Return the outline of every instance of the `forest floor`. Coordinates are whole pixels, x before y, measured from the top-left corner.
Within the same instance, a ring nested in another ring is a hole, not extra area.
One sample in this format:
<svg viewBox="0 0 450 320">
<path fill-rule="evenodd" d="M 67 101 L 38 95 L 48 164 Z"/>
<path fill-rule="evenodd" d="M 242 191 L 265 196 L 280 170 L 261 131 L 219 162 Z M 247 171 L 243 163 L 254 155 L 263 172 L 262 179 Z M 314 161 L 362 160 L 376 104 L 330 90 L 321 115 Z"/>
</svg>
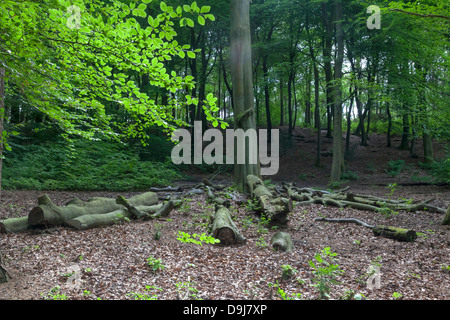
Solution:
<svg viewBox="0 0 450 320">
<path fill-rule="evenodd" d="M 151 221 L 132 220 L 107 227 L 81 231 L 62 227 L 50 228 L 38 233 L 0 234 L 0 248 L 4 263 L 12 277 L 10 282 L 0 285 L 0 300 L 31 300 L 55 297 L 51 290 L 56 287 L 69 299 L 91 299 L 114 300 L 133 299 L 132 293 L 148 294 L 160 300 L 185 299 L 281 299 L 281 290 L 289 296 L 300 294 L 300 299 L 309 300 L 319 299 L 314 280 L 313 270 L 309 263 L 325 247 L 331 248 L 343 273 L 337 277 L 338 283 L 331 286 L 330 298 L 339 299 L 358 293 L 371 300 L 439 300 L 450 299 L 450 229 L 441 225 L 444 214 L 423 211 L 395 213 L 390 216 L 348 208 L 341 209 L 319 205 L 295 206 L 284 231 L 290 234 L 294 243 L 293 252 L 274 252 L 269 245 L 271 237 L 277 230 L 269 229 L 264 234 L 257 215 L 246 210 L 245 204 L 232 203 L 232 211 L 236 225 L 246 239 L 246 244 L 230 246 L 206 244 L 201 246 L 177 240 L 179 230 L 192 234 L 208 233 L 209 218 L 213 213 L 213 207 L 206 202 L 205 194 L 194 196 L 182 206 L 172 211 L 166 219 Z M 450 205 L 450 186 L 420 184 L 428 174 L 418 165 L 422 158 L 409 158 L 409 152 L 385 147 L 385 136 L 372 135 L 366 148 L 359 146 L 358 137 L 352 137 L 352 151 L 347 168 L 357 175 L 357 179 L 344 184 L 352 192 L 386 197 L 390 190 L 385 187 L 393 183 L 398 184 L 391 197 L 417 200 L 436 199 L 431 203 L 444 208 Z M 314 168 L 315 142 L 314 134 L 306 130 L 297 129 L 294 134 L 294 144 L 282 144 L 279 174 L 271 178 L 271 183 L 294 182 L 299 186 L 326 188 L 331 165 L 331 156 L 322 157 L 322 167 Z M 370 230 L 355 224 L 328 223 L 313 221 L 322 216 L 329 218 L 356 218 L 373 225 L 389 225 L 415 230 L 419 235 L 415 242 L 401 242 L 373 235 Z M 42 191 L 18 191 L 4 191 L 0 205 L 0 219 L 25 215 L 35 206 Z M 86 200 L 94 196 L 117 197 L 115 192 L 87 192 L 47 191 L 54 204 L 63 205 L 75 197 Z M 398 176 L 390 177 L 385 172 L 389 160 L 405 160 L 406 166 Z M 379 265 L 378 284 L 370 289 L 367 283 L 371 266 Z M 296 270 L 295 276 L 287 281 L 281 278 L 283 264 Z M 165 269 L 154 272 L 146 260 L 151 257 L 158 259 Z M 326 156 L 332 148 L 331 139 L 324 138 L 321 152 Z M 443 145 L 435 144 L 436 157 L 443 157 Z M 160 228 L 162 236 L 158 241 L 154 239 L 156 228 Z M 228 177 L 215 177 L 217 183 L 227 182 Z M 79 277 L 66 277 L 76 268 Z M 123 192 L 122 196 L 129 197 L 140 192 Z M 191 174 L 193 181 L 206 176 Z M 416 149 L 421 151 L 420 140 Z"/>
</svg>

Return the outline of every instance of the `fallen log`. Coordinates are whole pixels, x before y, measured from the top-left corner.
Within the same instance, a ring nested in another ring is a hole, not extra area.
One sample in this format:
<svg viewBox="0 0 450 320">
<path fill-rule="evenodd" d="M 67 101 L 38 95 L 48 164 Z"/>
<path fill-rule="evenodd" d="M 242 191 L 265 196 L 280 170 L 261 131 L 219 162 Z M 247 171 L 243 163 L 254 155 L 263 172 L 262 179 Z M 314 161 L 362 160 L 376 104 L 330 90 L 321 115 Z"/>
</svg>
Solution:
<svg viewBox="0 0 450 320">
<path fill-rule="evenodd" d="M 67 221 L 84 215 L 95 214 L 102 214 L 112 212 L 123 208 L 120 204 L 116 203 L 115 199 L 99 197 L 92 198 L 85 202 L 78 199 L 71 200 L 66 206 L 56 206 L 46 194 L 38 198 L 38 206 L 33 208 L 28 215 L 28 224 L 33 226 L 36 225 L 65 225 Z M 127 201 L 134 206 L 144 205 L 148 206 L 156 204 L 158 201 L 158 197 L 156 193 L 152 192 L 147 192 L 132 197 Z"/>
<path fill-rule="evenodd" d="M 276 196 L 278 197 L 274 197 L 273 195 L 263 183 L 261 179 L 254 175 L 249 175 L 246 177 L 247 185 L 252 197 L 257 203 L 258 211 L 262 213 L 268 219 L 273 223 L 278 223 L 283 224 L 287 223 L 288 219 L 288 215 L 292 210 L 293 206 L 292 199 Z"/>
<path fill-rule="evenodd" d="M 450 204 L 449 207 L 448 206 L 447 211 L 442 224 L 445 225 L 450 225 Z"/>
<path fill-rule="evenodd" d="M 120 209 L 115 211 L 107 213 L 101 214 L 89 214 L 77 217 L 73 219 L 66 221 L 67 225 L 74 228 L 78 230 L 85 230 L 94 228 L 110 226 L 115 224 L 126 219 L 130 219 L 134 216 L 126 209 Z M 138 206 L 137 208 L 141 211 L 149 213 L 155 213 L 163 207 L 162 203 L 157 205 L 149 206 Z"/>
<path fill-rule="evenodd" d="M 4 264 L 2 258 L 1 251 L 0 253 L 0 284 L 5 283 L 9 281 L 11 277 L 7 270 L 5 269 Z"/>
<path fill-rule="evenodd" d="M 24 217 L 12 218 L 8 218 L 4 220 L 0 221 L 0 233 L 17 233 L 21 232 L 26 231 L 28 230 L 30 226 L 28 224 L 28 217 Z"/>
<path fill-rule="evenodd" d="M 280 232 L 275 233 L 272 238 L 271 241 L 272 248 L 277 251 L 282 250 L 280 251 L 288 252 L 292 251 L 293 247 L 293 243 L 289 234 L 284 232 L 278 231 Z"/>
<path fill-rule="evenodd" d="M 209 186 L 206 186 L 206 189 L 208 202 L 213 203 L 218 205 L 222 205 L 228 208 L 229 208 L 231 204 L 229 200 L 228 199 L 224 199 L 215 195 L 212 191 Z"/>
<path fill-rule="evenodd" d="M 405 200 L 386 199 L 378 197 L 366 195 L 361 195 L 350 193 L 344 193 L 345 189 L 342 190 L 338 193 L 325 192 L 321 190 L 316 190 L 308 188 L 296 188 L 291 184 L 284 184 L 283 186 L 288 196 L 293 200 L 295 200 L 297 205 L 319 204 L 328 205 L 344 208 L 348 207 L 361 210 L 379 212 L 387 209 L 394 210 L 415 211 L 426 210 L 430 212 L 445 213 L 445 209 L 440 208 L 430 204 L 434 199 L 430 199 L 419 203 L 411 203 L 411 201 Z"/>
<path fill-rule="evenodd" d="M 338 219 L 320 217 L 315 219 L 315 221 L 335 222 L 346 223 L 355 223 L 364 227 L 372 229 L 374 235 L 379 236 L 385 237 L 393 239 L 400 241 L 412 242 L 417 239 L 417 234 L 414 230 L 406 229 L 390 226 L 386 226 L 380 225 L 378 226 L 370 225 L 360 220 L 351 218 L 336 218 Z"/>
<path fill-rule="evenodd" d="M 417 233 L 413 230 L 406 229 L 390 226 L 376 226 L 373 228 L 373 232 L 376 236 L 380 236 L 389 238 L 394 239 L 400 241 L 412 242 L 416 240 L 417 238 Z"/>
<path fill-rule="evenodd" d="M 244 243 L 246 240 L 240 233 L 233 220 L 232 219 L 231 214 L 227 207 L 220 205 L 216 205 L 215 214 L 213 218 L 212 229 L 212 236 L 217 239 L 219 239 L 221 244 L 225 245 L 240 244 Z"/>
</svg>

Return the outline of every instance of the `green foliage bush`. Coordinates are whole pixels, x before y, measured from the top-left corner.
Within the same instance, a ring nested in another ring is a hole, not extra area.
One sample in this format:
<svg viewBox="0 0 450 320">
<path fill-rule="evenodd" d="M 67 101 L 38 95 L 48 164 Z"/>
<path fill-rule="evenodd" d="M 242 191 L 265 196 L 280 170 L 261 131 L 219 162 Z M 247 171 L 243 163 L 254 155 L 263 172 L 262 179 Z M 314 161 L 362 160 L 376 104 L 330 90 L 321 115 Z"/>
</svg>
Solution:
<svg viewBox="0 0 450 320">
<path fill-rule="evenodd" d="M 428 164 L 420 163 L 420 166 L 425 169 L 428 169 L 431 174 L 434 178 L 434 182 L 439 183 L 445 183 L 450 184 L 450 149 L 449 147 L 445 147 L 445 152 L 446 156 L 444 158 L 440 159 Z"/>
<path fill-rule="evenodd" d="M 149 187 L 169 184 L 182 176 L 174 165 L 168 161 L 163 162 L 147 161 L 141 161 L 137 152 L 127 150 L 125 146 L 108 142 L 79 140 L 75 141 L 73 150 L 64 143 L 60 142 L 54 142 L 38 144 L 14 145 L 12 151 L 6 153 L 3 170 L 3 189 L 62 190 L 142 190 Z"/>
</svg>

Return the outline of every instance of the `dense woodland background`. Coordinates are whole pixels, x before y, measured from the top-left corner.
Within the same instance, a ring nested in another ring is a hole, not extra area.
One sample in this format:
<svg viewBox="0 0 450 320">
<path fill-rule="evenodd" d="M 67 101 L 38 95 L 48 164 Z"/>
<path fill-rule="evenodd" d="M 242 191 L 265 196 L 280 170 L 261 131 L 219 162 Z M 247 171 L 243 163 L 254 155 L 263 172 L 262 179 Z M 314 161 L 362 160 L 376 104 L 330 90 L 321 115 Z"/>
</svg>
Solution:
<svg viewBox="0 0 450 320">
<path fill-rule="evenodd" d="M 184 52 L 159 59 L 167 72 L 191 79 L 177 90 L 172 90 L 142 68 L 133 67 L 134 63 L 145 61 L 140 47 L 117 53 L 130 55 L 122 58 L 107 56 L 114 47 L 95 48 L 95 39 L 83 29 L 88 23 L 93 35 L 119 32 L 97 24 L 81 13 L 81 29 L 45 26 L 47 19 L 56 19 L 52 8 L 59 9 L 65 19 L 71 15 L 63 11 L 70 3 L 46 1 L 39 5 L 29 2 L 6 1 L 2 6 L 2 30 L 1 63 L 6 69 L 3 134 L 5 144 L 2 183 L 4 189 L 134 190 L 165 184 L 187 177 L 186 171 L 192 172 L 193 168 L 171 165 L 170 154 L 173 145 L 168 138 L 167 131 L 202 119 L 205 128 L 218 122 L 207 119 L 221 118 L 233 128 L 234 119 L 230 65 L 230 11 L 228 1 L 199 1 L 185 9 L 186 20 L 173 22 L 172 31 L 176 37 L 158 35 L 169 44 L 175 39 Z M 420 166 L 429 170 L 428 182 L 448 183 L 450 170 L 448 158 L 449 119 L 448 44 L 448 5 L 443 1 L 428 1 L 420 4 L 397 1 L 343 1 L 342 6 L 343 42 L 345 46 L 342 73 L 342 123 L 346 160 L 355 150 L 349 135 L 356 135 L 361 139 L 353 144 L 370 145 L 370 134 L 384 135 L 386 146 L 410 151 L 410 157 L 420 159 Z M 292 147 L 294 128 L 308 128 L 323 133 L 315 138 L 315 157 L 289 166 L 320 167 L 327 152 L 322 145 L 325 138 L 333 138 L 335 67 L 337 57 L 334 1 L 258 1 L 254 0 L 250 7 L 250 23 L 255 117 L 258 128 L 282 128 L 281 146 L 288 148 L 285 152 L 299 156 L 303 152 Z M 140 26 L 123 27 L 123 34 L 115 35 L 115 47 L 131 39 L 134 30 L 145 30 L 149 22 L 147 16 L 157 17 L 166 7 L 184 5 L 175 1 L 151 2 L 141 8 L 125 1 L 80 3 L 82 8 L 96 10 L 105 18 L 133 17 Z M 380 5 L 381 29 L 368 29 L 367 21 L 372 13 L 367 11 L 369 5 Z M 200 172 L 231 172 L 230 167 L 200 165 L 193 169 Z M 118 89 L 104 83 L 115 78 L 114 72 L 123 77 L 123 87 Z M 105 13 L 101 8 L 114 4 L 129 10 Z M 164 110 L 156 118 L 139 108 Z M 215 98 L 215 107 L 201 108 L 208 97 Z M 211 7 L 207 14 L 194 14 L 202 6 Z M 347 167 L 338 181 L 352 175 L 351 169 Z M 196 106 L 182 103 L 196 97 L 200 101 Z M 392 158 L 391 166 L 402 166 L 401 159 Z M 441 143 L 434 153 L 430 140 Z M 150 100 L 151 104 L 137 103 L 143 96 Z M 388 163 L 378 165 L 389 170 Z"/>
</svg>

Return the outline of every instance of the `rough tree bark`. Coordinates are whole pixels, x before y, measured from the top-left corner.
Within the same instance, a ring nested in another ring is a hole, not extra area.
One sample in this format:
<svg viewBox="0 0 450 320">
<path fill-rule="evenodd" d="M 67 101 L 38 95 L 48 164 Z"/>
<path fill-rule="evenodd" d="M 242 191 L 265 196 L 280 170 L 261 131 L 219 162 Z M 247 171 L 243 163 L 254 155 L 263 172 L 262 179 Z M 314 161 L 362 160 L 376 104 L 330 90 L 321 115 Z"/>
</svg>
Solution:
<svg viewBox="0 0 450 320">
<path fill-rule="evenodd" d="M 248 175 L 246 181 L 247 179 L 247 185 L 252 197 L 257 203 L 259 210 L 257 210 L 266 216 L 272 223 L 276 223 L 283 224 L 287 223 L 288 219 L 288 214 L 292 212 L 293 206 L 292 199 L 281 197 L 274 197 L 264 184 L 260 178 L 254 175 Z"/>
</svg>

